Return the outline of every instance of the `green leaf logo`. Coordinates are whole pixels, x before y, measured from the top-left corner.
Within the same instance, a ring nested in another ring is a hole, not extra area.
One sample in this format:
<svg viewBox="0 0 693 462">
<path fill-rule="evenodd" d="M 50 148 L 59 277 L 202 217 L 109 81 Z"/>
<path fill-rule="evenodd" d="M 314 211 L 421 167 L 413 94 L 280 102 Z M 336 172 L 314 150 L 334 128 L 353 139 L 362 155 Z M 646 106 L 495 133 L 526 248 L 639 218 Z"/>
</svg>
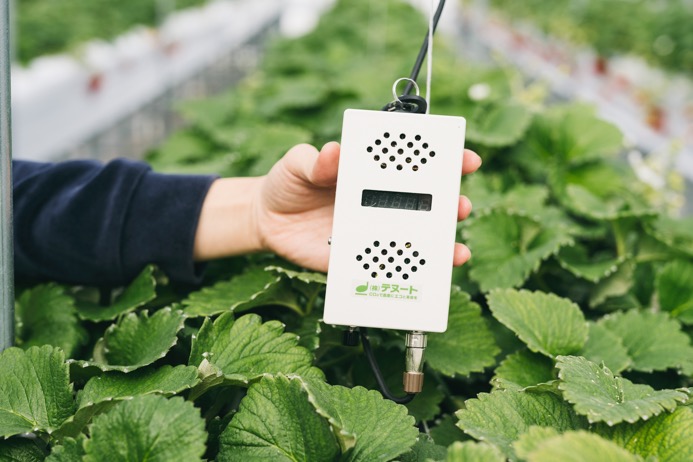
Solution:
<svg viewBox="0 0 693 462">
<path fill-rule="evenodd" d="M 361 294 L 367 291 L 369 286 L 367 281 L 365 284 L 357 286 L 356 288 L 356 292 L 360 294 Z"/>
</svg>

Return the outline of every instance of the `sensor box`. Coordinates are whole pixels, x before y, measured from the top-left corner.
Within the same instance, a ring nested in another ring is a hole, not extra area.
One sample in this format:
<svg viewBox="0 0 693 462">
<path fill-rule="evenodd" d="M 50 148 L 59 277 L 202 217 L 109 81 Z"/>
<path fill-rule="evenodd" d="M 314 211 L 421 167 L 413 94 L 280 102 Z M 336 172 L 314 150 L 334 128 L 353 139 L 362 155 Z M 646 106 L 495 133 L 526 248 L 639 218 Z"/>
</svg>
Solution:
<svg viewBox="0 0 693 462">
<path fill-rule="evenodd" d="M 324 314 L 324 321 L 329 324 L 430 332 L 444 332 L 447 328 L 452 267 L 458 210 L 465 130 L 465 119 L 460 117 L 348 109 L 344 116 Z"/>
</svg>

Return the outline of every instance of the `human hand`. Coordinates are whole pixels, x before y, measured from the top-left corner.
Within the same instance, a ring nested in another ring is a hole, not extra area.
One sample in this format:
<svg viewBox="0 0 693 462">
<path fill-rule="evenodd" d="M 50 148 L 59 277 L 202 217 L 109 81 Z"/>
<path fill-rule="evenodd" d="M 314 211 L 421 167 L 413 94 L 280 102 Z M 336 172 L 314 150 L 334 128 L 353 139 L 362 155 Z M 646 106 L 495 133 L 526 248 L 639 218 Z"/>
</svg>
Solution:
<svg viewBox="0 0 693 462">
<path fill-rule="evenodd" d="M 325 145 L 320 152 L 311 145 L 298 145 L 291 149 L 272 169 L 267 176 L 260 192 L 260 198 L 256 204 L 256 219 L 262 247 L 302 266 L 319 271 L 327 271 L 329 252 L 327 240 L 331 236 L 340 147 L 335 141 Z M 482 163 L 478 154 L 465 149 L 463 163 L 463 174 L 474 173 Z M 456 243 L 453 263 L 457 266 L 461 265 L 471 257 L 470 251 L 464 244 Z M 467 197 L 459 196 L 458 221 L 467 218 L 473 206 Z"/>
</svg>

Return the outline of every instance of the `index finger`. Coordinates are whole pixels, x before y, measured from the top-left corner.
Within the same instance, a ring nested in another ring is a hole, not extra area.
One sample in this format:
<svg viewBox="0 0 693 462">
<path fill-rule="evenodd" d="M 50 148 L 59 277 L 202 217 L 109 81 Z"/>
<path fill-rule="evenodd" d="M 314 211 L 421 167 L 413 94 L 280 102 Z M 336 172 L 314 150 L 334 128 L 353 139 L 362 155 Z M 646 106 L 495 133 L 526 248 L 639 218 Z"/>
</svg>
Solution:
<svg viewBox="0 0 693 462">
<path fill-rule="evenodd" d="M 471 150 L 465 149 L 463 155 L 463 161 L 462 174 L 464 175 L 472 173 L 476 171 L 482 164 L 482 160 L 478 154 Z"/>
</svg>

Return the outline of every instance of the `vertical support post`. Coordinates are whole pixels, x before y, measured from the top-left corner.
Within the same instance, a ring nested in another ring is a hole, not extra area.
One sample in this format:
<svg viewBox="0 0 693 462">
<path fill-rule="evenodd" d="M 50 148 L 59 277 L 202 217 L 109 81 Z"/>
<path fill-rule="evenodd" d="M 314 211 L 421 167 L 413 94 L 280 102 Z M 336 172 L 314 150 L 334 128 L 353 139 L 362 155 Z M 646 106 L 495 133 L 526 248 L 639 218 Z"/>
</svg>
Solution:
<svg viewBox="0 0 693 462">
<path fill-rule="evenodd" d="M 14 282 L 13 243 L 12 182 L 11 127 L 10 60 L 10 0 L 0 0 L 0 352 L 10 347 L 14 341 Z"/>
</svg>

